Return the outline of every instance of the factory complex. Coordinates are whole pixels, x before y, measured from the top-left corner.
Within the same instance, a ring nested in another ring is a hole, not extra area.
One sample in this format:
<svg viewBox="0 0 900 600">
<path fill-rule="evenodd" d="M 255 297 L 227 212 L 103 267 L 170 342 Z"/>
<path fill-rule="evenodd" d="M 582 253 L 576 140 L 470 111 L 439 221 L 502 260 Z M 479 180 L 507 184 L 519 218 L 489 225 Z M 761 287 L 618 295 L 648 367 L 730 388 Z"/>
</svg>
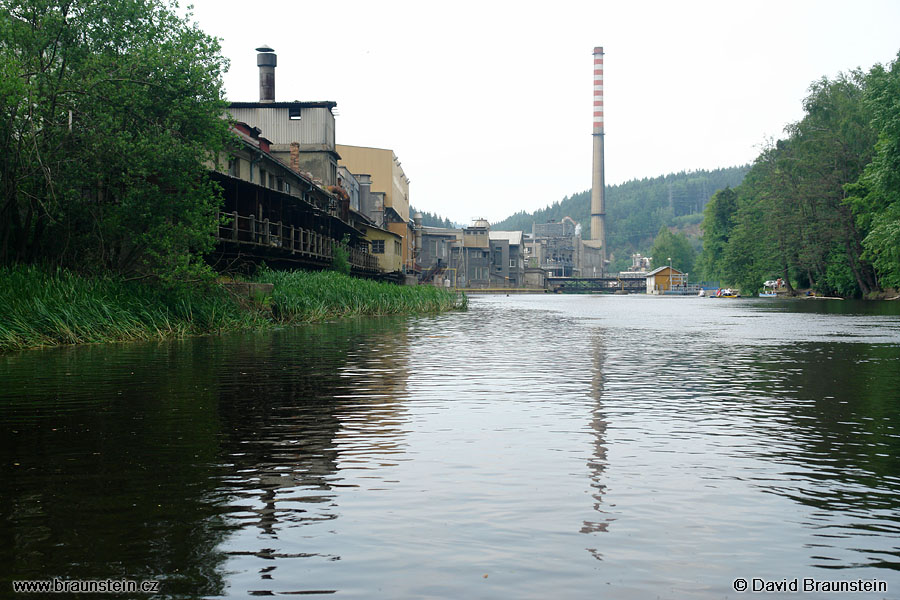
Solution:
<svg viewBox="0 0 900 600">
<path fill-rule="evenodd" d="M 328 268 L 337 243 L 347 248 L 354 274 L 409 284 L 428 284 L 465 289 L 523 288 L 546 289 L 555 278 L 610 279 L 606 248 L 603 95 L 603 48 L 593 50 L 593 146 L 590 236 L 583 236 L 580 225 L 567 216 L 559 222 L 533 224 L 531 232 L 493 230 L 485 219 L 476 219 L 471 225 L 457 229 L 423 226 L 421 215 L 411 214 L 409 179 L 392 149 L 336 144 L 334 101 L 275 101 L 275 70 L 278 58 L 270 46 L 258 47 L 259 101 L 230 103 L 227 108 L 239 144 L 210 169 L 224 191 L 223 224 L 219 229 L 216 261 L 229 265 L 264 261 L 271 266 L 287 268 Z"/>
</svg>

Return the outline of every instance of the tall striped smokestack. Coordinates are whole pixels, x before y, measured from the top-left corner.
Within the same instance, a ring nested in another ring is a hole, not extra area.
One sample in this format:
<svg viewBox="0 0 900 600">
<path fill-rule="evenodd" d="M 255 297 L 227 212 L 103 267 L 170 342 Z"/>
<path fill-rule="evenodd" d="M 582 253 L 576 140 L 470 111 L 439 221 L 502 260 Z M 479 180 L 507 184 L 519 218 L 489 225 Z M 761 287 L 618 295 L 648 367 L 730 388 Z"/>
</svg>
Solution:
<svg viewBox="0 0 900 600">
<path fill-rule="evenodd" d="M 594 246 L 599 245 L 601 261 L 605 268 L 606 257 L 605 200 L 604 143 L 603 73 L 603 47 L 595 47 L 593 51 L 593 127 L 592 131 L 593 145 L 591 207 L 591 240 Z"/>
</svg>

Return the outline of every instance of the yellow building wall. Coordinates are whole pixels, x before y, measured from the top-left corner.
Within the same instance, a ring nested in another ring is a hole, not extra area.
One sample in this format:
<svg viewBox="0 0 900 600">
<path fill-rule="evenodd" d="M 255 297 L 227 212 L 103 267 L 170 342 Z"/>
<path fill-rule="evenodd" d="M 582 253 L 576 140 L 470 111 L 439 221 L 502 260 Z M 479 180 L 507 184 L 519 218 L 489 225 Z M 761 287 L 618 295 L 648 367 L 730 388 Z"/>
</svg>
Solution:
<svg viewBox="0 0 900 600">
<path fill-rule="evenodd" d="M 401 241 L 401 260 L 403 264 L 408 266 L 409 257 L 411 256 L 408 247 L 409 236 L 407 234 L 408 226 L 404 223 L 393 222 L 387 224 L 388 230 L 396 234 Z"/>
<path fill-rule="evenodd" d="M 338 144 L 336 149 L 341 158 L 338 164 L 345 166 L 354 174 L 368 174 L 372 176 L 371 191 L 376 192 L 383 192 L 385 195 L 384 206 L 393 208 L 406 222 L 410 219 L 409 208 L 409 180 L 405 175 L 399 161 L 392 150 L 376 148 L 344 145 Z"/>
<path fill-rule="evenodd" d="M 366 227 L 366 234 L 365 239 L 370 241 L 379 240 L 384 241 L 384 254 L 371 254 L 377 258 L 379 267 L 386 272 L 393 272 L 400 271 L 403 263 L 402 246 L 403 239 L 398 235 L 389 231 L 372 227 Z M 401 252 L 397 251 L 398 242 L 401 246 Z"/>
</svg>

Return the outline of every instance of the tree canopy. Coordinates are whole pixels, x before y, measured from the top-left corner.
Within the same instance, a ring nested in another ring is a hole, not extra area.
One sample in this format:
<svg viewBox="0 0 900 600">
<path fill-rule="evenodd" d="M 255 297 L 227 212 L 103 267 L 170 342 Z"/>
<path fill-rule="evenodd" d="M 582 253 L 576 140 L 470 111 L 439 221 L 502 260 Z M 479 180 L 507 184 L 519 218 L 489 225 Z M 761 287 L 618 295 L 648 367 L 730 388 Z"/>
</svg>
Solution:
<svg viewBox="0 0 900 600">
<path fill-rule="evenodd" d="M 37 261 L 125 273 L 150 273 L 170 278 L 203 270 L 199 257 L 212 245 L 220 193 L 206 175 L 207 167 L 226 147 L 231 135 L 224 114 L 222 75 L 227 68 L 218 41 L 175 12 L 176 3 L 163 0 L 118 0 L 112 3 L 83 0 L 0 0 L 0 213 L 0 262 Z"/>
<path fill-rule="evenodd" d="M 651 250 L 652 268 L 657 268 L 671 264 L 672 267 L 684 273 L 692 273 L 696 252 L 685 235 L 680 232 L 674 233 L 664 226 L 658 232 Z"/>
<path fill-rule="evenodd" d="M 807 286 L 827 295 L 861 296 L 879 292 L 884 287 L 900 285 L 900 90 L 900 58 L 888 68 L 878 65 L 867 74 L 857 70 L 812 83 L 804 103 L 805 117 L 787 128 L 787 138 L 771 143 L 755 161 L 743 182 L 732 191 L 721 192 L 706 206 L 703 224 L 703 249 L 700 262 L 705 277 L 719 279 L 748 291 L 760 288 L 764 280 L 782 276 L 790 289 Z"/>
</svg>

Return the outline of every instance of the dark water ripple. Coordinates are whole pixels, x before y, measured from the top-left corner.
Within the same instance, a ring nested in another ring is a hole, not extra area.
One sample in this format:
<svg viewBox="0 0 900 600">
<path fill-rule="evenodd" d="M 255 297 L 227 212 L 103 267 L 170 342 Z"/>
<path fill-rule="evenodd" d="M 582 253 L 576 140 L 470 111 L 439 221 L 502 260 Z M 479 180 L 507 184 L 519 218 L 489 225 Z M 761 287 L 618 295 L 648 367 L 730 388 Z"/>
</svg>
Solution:
<svg viewBox="0 0 900 600">
<path fill-rule="evenodd" d="M 168 343 L 55 349 L 0 358 L 0 566 L 2 590 L 14 579 L 98 578 L 160 579 L 165 598 L 282 595 L 403 598 L 734 598 L 733 579 L 884 580 L 890 591 L 866 597 L 896 597 L 900 586 L 900 313 L 894 305 L 816 302 L 717 301 L 690 298 L 498 296 L 473 298 L 470 311 L 427 318 L 346 321 L 261 335 L 236 335 Z"/>
</svg>

